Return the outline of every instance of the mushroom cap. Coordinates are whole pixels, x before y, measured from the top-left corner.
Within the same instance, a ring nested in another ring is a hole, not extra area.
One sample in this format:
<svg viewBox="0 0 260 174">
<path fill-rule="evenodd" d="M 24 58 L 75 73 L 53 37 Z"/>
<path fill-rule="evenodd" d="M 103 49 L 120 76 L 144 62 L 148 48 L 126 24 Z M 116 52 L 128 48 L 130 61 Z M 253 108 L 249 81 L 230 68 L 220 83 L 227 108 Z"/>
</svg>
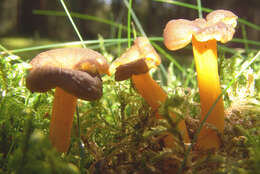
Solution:
<svg viewBox="0 0 260 174">
<path fill-rule="evenodd" d="M 43 52 L 37 55 L 30 63 L 32 66 L 32 68 L 35 68 L 47 65 L 50 66 L 58 67 L 63 68 L 74 69 L 91 72 L 94 73 L 99 73 L 100 75 L 104 74 L 108 74 L 109 65 L 104 57 L 99 53 L 93 50 L 86 48 L 58 48 L 60 49 L 55 49 Z"/>
<path fill-rule="evenodd" d="M 135 39 L 134 44 L 131 48 L 127 49 L 128 50 L 124 53 L 111 64 L 110 69 L 109 68 L 110 73 L 113 73 L 118 66 L 133 62 L 139 59 L 144 59 L 149 69 L 157 66 L 161 63 L 161 59 L 160 57 L 155 50 L 146 37 L 139 37 Z"/>
<path fill-rule="evenodd" d="M 183 48 L 191 42 L 192 37 L 195 37 L 198 41 L 202 42 L 214 39 L 223 43 L 230 41 L 232 39 L 235 32 L 235 28 L 237 24 L 237 16 L 230 11 L 226 10 L 216 10 L 206 15 L 206 20 L 201 18 L 196 19 L 192 21 L 183 19 L 172 20 L 167 23 L 165 27 L 163 35 L 164 39 L 164 43 L 166 47 L 170 50 L 177 50 Z"/>
<path fill-rule="evenodd" d="M 164 29 L 163 35 L 164 39 L 164 43 L 166 47 L 170 50 L 177 50 L 182 48 L 186 46 L 191 42 L 192 36 L 194 32 L 200 29 L 197 25 L 194 25 L 194 23 L 192 21 L 184 19 L 178 19 L 176 20 L 170 20 L 166 25 Z"/>
<path fill-rule="evenodd" d="M 132 78 L 130 77 L 134 74 L 136 75 L 145 73 L 149 71 L 149 69 L 146 63 L 144 58 L 140 59 L 138 59 L 132 62 L 125 64 L 123 64 L 116 68 L 115 76 L 115 80 L 118 81 L 127 80 L 125 79 Z"/>
<path fill-rule="evenodd" d="M 221 43 L 225 43 L 231 40 L 232 40 L 233 36 L 235 32 L 235 30 L 231 25 L 227 25 L 222 22 L 218 22 L 218 23 L 212 25 L 201 29 L 194 33 L 194 37 L 197 38 L 195 39 L 201 42 L 205 42 L 209 40 L 213 40 L 214 39 L 221 42 Z"/>
<path fill-rule="evenodd" d="M 214 11 L 213 11 L 206 16 L 206 19 L 209 24 L 210 26 L 210 24 L 214 24 L 220 22 L 222 22 L 228 25 L 230 25 L 234 28 L 236 27 L 237 23 L 237 18 L 238 18 L 233 12 L 226 10 L 216 10 Z"/>
<path fill-rule="evenodd" d="M 33 92 L 45 92 L 55 87 L 59 87 L 81 99 L 88 100 L 94 100 L 99 99 L 102 95 L 102 81 L 100 77 L 100 74 L 108 73 L 108 68 L 109 66 L 106 60 L 102 55 L 97 52 L 90 49 L 84 48 L 62 48 L 60 49 L 56 49 L 43 52 L 37 55 L 30 63 L 32 67 L 26 79 L 26 85 L 29 90 Z"/>
<path fill-rule="evenodd" d="M 124 76 L 123 80 L 127 79 L 128 78 L 133 74 L 140 74 L 149 71 L 149 69 L 157 67 L 161 62 L 161 58 L 160 57 L 155 50 L 146 37 L 139 37 L 134 41 L 134 45 L 130 48 L 112 63 L 109 70 L 110 74 L 113 74 L 116 70 L 116 81 L 117 79 L 121 79 L 123 78 L 119 77 L 121 73 L 120 73 L 122 70 L 122 76 Z M 126 72 L 128 72 L 128 75 L 126 75 Z M 118 67 L 123 66 L 120 68 Z"/>
</svg>

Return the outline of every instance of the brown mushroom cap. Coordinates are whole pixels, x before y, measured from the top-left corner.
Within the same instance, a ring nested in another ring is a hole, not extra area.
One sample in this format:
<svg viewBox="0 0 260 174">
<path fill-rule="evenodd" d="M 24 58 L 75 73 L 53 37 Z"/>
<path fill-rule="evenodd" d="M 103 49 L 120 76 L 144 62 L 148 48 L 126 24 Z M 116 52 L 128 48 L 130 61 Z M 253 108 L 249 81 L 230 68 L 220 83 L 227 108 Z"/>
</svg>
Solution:
<svg viewBox="0 0 260 174">
<path fill-rule="evenodd" d="M 164 29 L 163 35 L 164 39 L 164 43 L 166 47 L 170 50 L 177 50 L 182 48 L 186 46 L 191 42 L 192 36 L 194 32 L 199 30 L 200 28 L 191 21 L 190 20 L 182 19 L 179 19 L 175 20 L 170 20 L 166 25 Z"/>
<path fill-rule="evenodd" d="M 59 87 L 81 99 L 90 100 L 94 100 L 99 99 L 102 95 L 102 81 L 100 77 L 100 74 L 108 73 L 108 65 L 105 58 L 99 53 L 89 49 L 85 48 L 62 48 L 48 51 L 41 53 L 34 58 L 30 63 L 32 66 L 32 68 L 26 79 L 26 84 L 27 88 L 33 92 L 45 92 L 55 87 Z"/>
<path fill-rule="evenodd" d="M 111 74 L 115 72 L 116 70 L 116 80 L 124 80 L 131 77 L 132 74 L 139 74 L 144 73 L 157 66 L 161 63 L 161 61 L 160 57 L 154 49 L 147 38 L 145 37 L 139 37 L 134 41 L 134 45 L 112 63 L 109 70 Z"/>
<path fill-rule="evenodd" d="M 169 21 L 166 25 L 163 33 L 165 46 L 170 50 L 177 50 L 182 48 L 189 44 L 193 35 L 198 41 L 202 42 L 214 39 L 223 43 L 230 41 L 232 39 L 235 32 L 235 27 L 237 23 L 237 16 L 230 11 L 224 10 L 217 10 L 212 12 L 207 15 L 206 20 L 201 18 L 196 19 L 192 21 L 183 19 L 173 20 Z"/>
<path fill-rule="evenodd" d="M 93 50 L 86 48 L 61 48 L 59 49 L 55 49 L 40 53 L 30 62 L 30 63 L 34 69 L 40 66 L 45 66 L 45 65 L 63 68 L 74 69 L 91 72 L 94 73 L 104 74 L 108 74 L 108 70 L 109 66 L 105 58 L 99 53 Z"/>
<path fill-rule="evenodd" d="M 149 71 L 149 69 L 146 63 L 144 58 L 140 59 L 138 59 L 132 62 L 126 64 L 120 65 L 120 66 L 116 68 L 115 76 L 115 80 L 118 81 L 126 80 L 127 79 L 131 78 L 131 77 L 133 74 L 136 75 L 145 73 Z"/>
</svg>

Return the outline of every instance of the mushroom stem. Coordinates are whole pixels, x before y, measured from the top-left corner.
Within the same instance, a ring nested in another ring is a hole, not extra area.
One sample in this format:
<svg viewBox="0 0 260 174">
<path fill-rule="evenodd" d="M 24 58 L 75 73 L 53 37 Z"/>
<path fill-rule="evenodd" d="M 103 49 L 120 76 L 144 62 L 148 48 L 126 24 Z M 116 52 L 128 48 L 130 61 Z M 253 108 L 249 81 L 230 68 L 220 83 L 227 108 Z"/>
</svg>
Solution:
<svg viewBox="0 0 260 174">
<path fill-rule="evenodd" d="M 197 73 L 197 77 L 199 89 L 201 108 L 201 121 L 202 121 L 218 97 L 221 93 L 219 78 L 218 72 L 217 53 L 217 45 L 216 40 L 211 40 L 203 42 L 199 42 L 193 36 L 192 40 L 194 59 L 195 57 L 195 64 Z M 208 149 L 219 148 L 220 144 L 221 144 L 220 139 L 217 132 L 222 133 L 224 130 L 224 107 L 222 97 L 216 105 L 207 119 L 206 122 L 215 127 L 215 131 L 213 127 L 210 128 L 206 125 L 204 125 L 198 137 L 197 143 L 198 147 L 206 150 Z"/>
<path fill-rule="evenodd" d="M 132 75 L 132 80 L 135 87 L 139 94 L 144 98 L 147 103 L 151 106 L 152 110 L 156 112 L 156 117 L 159 119 L 163 118 L 161 117 L 157 111 L 161 103 L 164 103 L 167 98 L 167 95 L 163 89 L 153 80 L 149 74 L 149 71 L 145 73 L 136 75 Z M 186 126 L 184 120 L 181 120 L 179 124 L 178 123 L 178 127 L 181 133 L 185 143 L 189 143 L 190 142 Z M 166 147 L 174 147 L 173 138 L 169 137 L 167 137 L 164 139 Z M 174 113 L 170 113 L 170 114 L 175 120 L 176 116 Z"/>
<path fill-rule="evenodd" d="M 166 100 L 167 96 L 167 95 L 163 90 L 151 77 L 148 71 L 145 73 L 140 74 L 136 75 L 132 75 L 132 81 L 135 87 L 138 92 L 145 100 L 151 107 L 153 111 L 155 111 L 159 108 L 160 104 L 164 102 Z M 156 117 L 159 118 L 161 117 L 158 113 L 157 111 L 156 113 Z"/>
<path fill-rule="evenodd" d="M 68 150 L 70 143 L 70 137 L 73 120 L 74 115 L 76 107 L 77 99 L 78 98 L 68 93 L 62 89 L 58 87 L 56 87 L 55 92 L 53 105 L 52 114 L 50 125 L 50 139 L 53 146 L 60 152 L 65 152 Z"/>
</svg>

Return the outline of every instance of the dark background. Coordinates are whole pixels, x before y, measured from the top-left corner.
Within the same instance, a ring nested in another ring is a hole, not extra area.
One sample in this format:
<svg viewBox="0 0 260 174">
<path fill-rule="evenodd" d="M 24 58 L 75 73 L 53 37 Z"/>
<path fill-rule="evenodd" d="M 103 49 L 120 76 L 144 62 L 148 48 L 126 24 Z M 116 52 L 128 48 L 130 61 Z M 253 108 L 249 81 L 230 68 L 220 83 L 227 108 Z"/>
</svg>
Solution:
<svg viewBox="0 0 260 174">
<path fill-rule="evenodd" d="M 74 31 L 67 17 L 57 16 L 49 16 L 37 15 L 33 13 L 33 10 L 51 10 L 64 11 L 59 0 L 0 0 L 0 37 L 19 36 L 47 38 L 62 41 L 78 40 Z M 162 36 L 163 29 L 168 20 L 175 18 L 182 18 L 193 19 L 198 16 L 198 11 L 166 3 L 156 2 L 149 0 L 133 0 L 133 8 L 143 27 L 148 36 Z M 127 9 L 122 0 L 65 0 L 66 5 L 70 11 L 95 16 L 106 19 L 126 25 L 127 25 Z M 260 26 L 260 0 L 202 0 L 202 6 L 207 8 L 216 9 L 228 9 L 232 11 L 238 16 Z M 118 30 L 111 26 L 94 21 L 78 19 L 74 18 L 77 26 L 84 39 L 96 39 L 98 34 L 100 34 L 105 38 L 115 38 Z M 246 28 L 248 40 L 260 40 L 260 32 L 254 29 Z M 196 4 L 196 0 L 179 0 L 182 2 Z M 238 27 L 235 37 L 241 37 L 241 27 Z M 124 31 L 121 37 L 126 37 L 126 33 Z"/>
</svg>

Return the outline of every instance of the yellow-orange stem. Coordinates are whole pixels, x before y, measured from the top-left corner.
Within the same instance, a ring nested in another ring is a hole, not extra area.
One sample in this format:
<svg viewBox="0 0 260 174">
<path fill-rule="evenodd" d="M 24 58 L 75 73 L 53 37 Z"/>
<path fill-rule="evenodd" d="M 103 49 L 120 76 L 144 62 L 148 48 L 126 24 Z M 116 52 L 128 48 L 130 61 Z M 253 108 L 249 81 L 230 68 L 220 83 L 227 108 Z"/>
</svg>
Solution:
<svg viewBox="0 0 260 174">
<path fill-rule="evenodd" d="M 132 75 L 132 79 L 133 83 L 136 88 L 138 92 L 145 100 L 151 107 L 153 111 L 157 110 L 161 103 L 162 103 L 167 99 L 167 95 L 163 89 L 152 79 L 148 72 L 146 73 L 145 73 L 137 75 Z M 158 114 L 157 116 L 159 116 Z"/>
<path fill-rule="evenodd" d="M 50 139 L 53 146 L 60 152 L 65 152 L 67 151 L 70 144 L 71 129 L 72 127 L 73 119 L 76 107 L 77 99 L 76 97 L 68 93 L 62 89 L 57 87 L 55 90 L 54 101 L 53 103 L 52 114 L 50 125 Z"/>
<path fill-rule="evenodd" d="M 217 53 L 217 45 L 216 40 L 211 40 L 203 42 L 198 42 L 193 36 L 192 40 L 193 50 L 195 61 L 200 96 L 201 110 L 201 122 L 207 113 L 218 97 L 221 93 L 219 78 L 218 72 Z M 198 137 L 197 143 L 198 147 L 206 150 L 214 148 L 219 148 L 220 144 L 221 144 L 219 136 L 217 135 L 217 131 L 209 127 L 204 125 Z M 223 132 L 224 128 L 224 107 L 222 97 L 218 102 L 206 121 L 206 123 L 210 123 L 214 127 L 221 133 Z"/>
<path fill-rule="evenodd" d="M 162 118 L 157 111 L 161 103 L 164 103 L 167 98 L 167 94 L 165 92 L 151 77 L 148 72 L 147 73 L 136 75 L 132 75 L 132 80 L 134 84 L 134 85 L 138 92 L 145 100 L 151 107 L 153 111 L 156 111 L 156 117 L 158 118 Z M 189 143 L 190 141 L 187 130 L 184 120 L 181 120 L 178 126 L 179 129 L 182 134 L 185 143 Z M 173 147 L 173 138 L 169 137 L 165 139 L 165 145 L 168 147 Z M 176 116 L 174 113 L 170 113 L 170 114 L 175 120 Z"/>
</svg>

